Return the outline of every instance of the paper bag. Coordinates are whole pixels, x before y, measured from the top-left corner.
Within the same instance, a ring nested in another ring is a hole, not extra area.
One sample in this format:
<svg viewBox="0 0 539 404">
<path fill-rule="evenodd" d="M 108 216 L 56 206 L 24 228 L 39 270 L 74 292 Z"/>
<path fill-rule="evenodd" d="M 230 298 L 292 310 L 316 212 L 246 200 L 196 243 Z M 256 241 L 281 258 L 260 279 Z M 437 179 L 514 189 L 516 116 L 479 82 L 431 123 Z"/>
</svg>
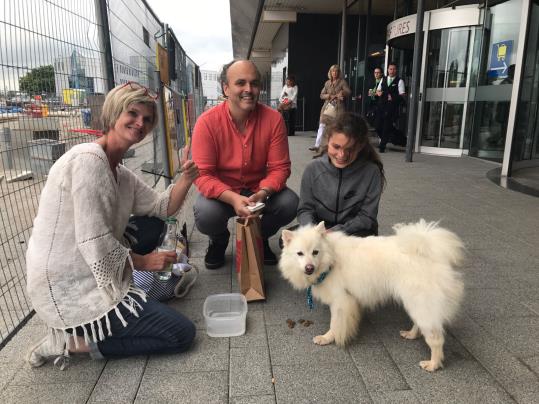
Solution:
<svg viewBox="0 0 539 404">
<path fill-rule="evenodd" d="M 236 221 L 236 268 L 240 292 L 246 297 L 247 301 L 265 300 L 264 284 L 263 277 L 263 245 L 261 233 L 261 224 L 259 218 L 242 219 L 238 218 Z"/>
</svg>

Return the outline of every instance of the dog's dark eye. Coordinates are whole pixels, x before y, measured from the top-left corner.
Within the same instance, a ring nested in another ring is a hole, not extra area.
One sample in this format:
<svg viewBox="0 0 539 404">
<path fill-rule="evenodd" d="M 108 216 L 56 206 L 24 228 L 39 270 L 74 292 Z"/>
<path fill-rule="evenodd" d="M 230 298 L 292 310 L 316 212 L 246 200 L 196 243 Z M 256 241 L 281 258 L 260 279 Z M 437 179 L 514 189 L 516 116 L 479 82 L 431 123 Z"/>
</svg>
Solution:
<svg viewBox="0 0 539 404">
<path fill-rule="evenodd" d="M 313 250 L 312 253 L 313 257 L 314 256 L 318 255 L 319 251 L 317 250 Z"/>
<path fill-rule="evenodd" d="M 300 251 L 298 252 L 297 253 L 298 256 L 303 256 L 304 254 L 304 253 Z"/>
</svg>

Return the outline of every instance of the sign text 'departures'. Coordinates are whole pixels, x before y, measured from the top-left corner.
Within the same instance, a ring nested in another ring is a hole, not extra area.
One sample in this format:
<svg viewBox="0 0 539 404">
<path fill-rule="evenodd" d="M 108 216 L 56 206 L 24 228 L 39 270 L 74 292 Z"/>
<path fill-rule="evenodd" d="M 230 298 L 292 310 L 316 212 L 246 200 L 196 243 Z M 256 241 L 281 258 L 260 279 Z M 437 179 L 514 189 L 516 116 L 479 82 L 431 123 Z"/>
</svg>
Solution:
<svg viewBox="0 0 539 404">
<path fill-rule="evenodd" d="M 396 20 L 388 24 L 387 28 L 386 41 L 389 41 L 394 38 L 415 33 L 416 25 L 416 15 L 411 15 L 406 17 Z"/>
</svg>

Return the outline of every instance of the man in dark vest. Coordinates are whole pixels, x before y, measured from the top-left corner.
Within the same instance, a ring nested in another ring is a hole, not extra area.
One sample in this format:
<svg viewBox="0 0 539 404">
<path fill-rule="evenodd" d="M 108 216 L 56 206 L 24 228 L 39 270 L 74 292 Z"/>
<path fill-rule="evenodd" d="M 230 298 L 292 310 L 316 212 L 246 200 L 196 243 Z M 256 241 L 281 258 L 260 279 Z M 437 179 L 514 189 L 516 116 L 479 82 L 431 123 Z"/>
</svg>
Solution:
<svg viewBox="0 0 539 404">
<path fill-rule="evenodd" d="M 379 106 L 377 120 L 377 131 L 380 137 L 380 142 L 379 149 L 380 153 L 385 152 L 386 145 L 392 136 L 395 129 L 394 125 L 398 121 L 399 115 L 399 107 L 404 102 L 406 93 L 404 82 L 397 74 L 397 67 L 395 63 L 389 63 L 387 73 L 389 74 L 381 80 L 377 90 L 377 94 L 379 98 Z"/>
</svg>

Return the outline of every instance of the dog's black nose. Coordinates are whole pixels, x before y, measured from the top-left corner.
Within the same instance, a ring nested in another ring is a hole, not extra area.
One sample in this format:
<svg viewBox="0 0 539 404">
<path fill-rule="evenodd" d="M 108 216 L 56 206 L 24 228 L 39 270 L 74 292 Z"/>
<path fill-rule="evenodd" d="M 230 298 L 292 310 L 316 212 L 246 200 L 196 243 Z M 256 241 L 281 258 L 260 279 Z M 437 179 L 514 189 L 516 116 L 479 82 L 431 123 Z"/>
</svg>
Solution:
<svg viewBox="0 0 539 404">
<path fill-rule="evenodd" d="M 307 275 L 311 275 L 314 271 L 315 269 L 314 265 L 310 264 L 309 264 L 305 266 L 305 272 Z"/>
</svg>

